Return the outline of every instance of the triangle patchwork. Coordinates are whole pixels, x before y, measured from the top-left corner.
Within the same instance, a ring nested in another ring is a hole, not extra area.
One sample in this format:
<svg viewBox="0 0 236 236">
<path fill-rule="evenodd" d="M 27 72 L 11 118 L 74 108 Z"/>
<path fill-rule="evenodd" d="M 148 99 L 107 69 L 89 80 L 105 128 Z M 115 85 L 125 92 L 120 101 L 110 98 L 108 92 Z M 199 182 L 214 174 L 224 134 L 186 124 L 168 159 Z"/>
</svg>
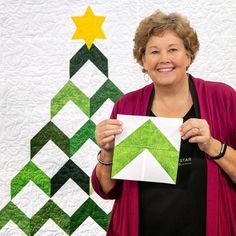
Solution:
<svg viewBox="0 0 236 236">
<path fill-rule="evenodd" d="M 175 184 L 175 183 L 164 169 L 160 164 L 146 148 L 142 153 L 141 153 L 133 160 L 122 169 L 115 175 L 114 174 L 113 178 L 118 179 L 122 179 L 137 180 L 137 181 L 145 179 L 145 181 L 152 182 L 160 182 L 164 183 Z"/>
</svg>

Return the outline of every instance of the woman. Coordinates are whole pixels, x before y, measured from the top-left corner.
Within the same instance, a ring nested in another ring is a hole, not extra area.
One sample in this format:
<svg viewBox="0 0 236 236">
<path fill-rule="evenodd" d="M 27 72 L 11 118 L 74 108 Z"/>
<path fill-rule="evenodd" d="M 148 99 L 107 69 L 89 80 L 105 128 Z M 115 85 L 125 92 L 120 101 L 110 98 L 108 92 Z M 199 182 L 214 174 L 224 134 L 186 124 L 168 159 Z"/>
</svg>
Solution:
<svg viewBox="0 0 236 236">
<path fill-rule="evenodd" d="M 92 180 L 93 186 L 96 192 L 105 199 L 116 199 L 113 208 L 107 235 L 117 236 L 172 235 L 205 235 L 209 236 L 236 235 L 236 91 L 224 83 L 210 82 L 195 78 L 188 74 L 187 70 L 193 61 L 199 48 L 198 36 L 186 19 L 175 13 L 167 15 L 158 11 L 142 21 L 137 29 L 134 41 L 134 56 L 139 64 L 143 67 L 143 71 L 149 75 L 153 83 L 139 90 L 127 94 L 120 98 L 114 107 L 110 119 L 103 121 L 97 125 L 95 133 L 96 139 L 101 151 L 98 157 L 99 161 L 93 173 Z M 182 139 L 181 143 L 177 181 L 176 185 L 111 179 L 111 166 L 113 154 L 115 136 L 122 132 L 122 123 L 116 119 L 116 114 L 140 115 L 145 116 L 174 117 L 183 118 L 184 122 L 180 128 L 180 132 Z"/>
</svg>

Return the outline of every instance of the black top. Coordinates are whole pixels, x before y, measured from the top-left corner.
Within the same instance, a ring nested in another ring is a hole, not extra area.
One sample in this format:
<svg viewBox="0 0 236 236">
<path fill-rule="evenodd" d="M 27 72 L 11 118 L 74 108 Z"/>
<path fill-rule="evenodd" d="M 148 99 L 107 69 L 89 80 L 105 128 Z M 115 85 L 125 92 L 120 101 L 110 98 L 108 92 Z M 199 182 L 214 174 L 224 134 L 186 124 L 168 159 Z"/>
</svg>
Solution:
<svg viewBox="0 0 236 236">
<path fill-rule="evenodd" d="M 199 149 L 197 144 L 192 144 L 185 140 L 181 141 L 177 181 L 176 185 L 147 182 L 139 182 L 139 236 L 201 236 L 205 235 L 206 207 L 206 165 L 204 153 Z M 185 121 L 190 118 L 197 117 L 193 105 L 183 119 Z M 146 115 L 156 116 L 151 112 L 150 105 Z M 150 102 L 152 104 L 152 98 Z"/>
</svg>

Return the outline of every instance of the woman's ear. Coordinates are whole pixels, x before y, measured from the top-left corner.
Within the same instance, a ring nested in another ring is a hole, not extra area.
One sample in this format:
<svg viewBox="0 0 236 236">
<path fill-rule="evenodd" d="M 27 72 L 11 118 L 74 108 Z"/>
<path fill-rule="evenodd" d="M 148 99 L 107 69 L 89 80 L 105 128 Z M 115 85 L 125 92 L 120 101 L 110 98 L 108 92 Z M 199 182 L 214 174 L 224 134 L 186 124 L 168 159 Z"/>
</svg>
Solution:
<svg viewBox="0 0 236 236">
<path fill-rule="evenodd" d="M 192 62 L 192 57 L 190 53 L 190 52 L 187 51 L 187 66 L 186 66 L 188 69 L 191 64 Z"/>
<path fill-rule="evenodd" d="M 144 68 L 142 68 L 142 72 L 145 73 L 147 73 L 147 70 Z"/>
<path fill-rule="evenodd" d="M 145 61 L 146 62 L 145 58 L 145 54 L 143 54 L 142 57 L 143 70 L 147 70 L 145 68 L 145 63 L 146 65 Z"/>
</svg>

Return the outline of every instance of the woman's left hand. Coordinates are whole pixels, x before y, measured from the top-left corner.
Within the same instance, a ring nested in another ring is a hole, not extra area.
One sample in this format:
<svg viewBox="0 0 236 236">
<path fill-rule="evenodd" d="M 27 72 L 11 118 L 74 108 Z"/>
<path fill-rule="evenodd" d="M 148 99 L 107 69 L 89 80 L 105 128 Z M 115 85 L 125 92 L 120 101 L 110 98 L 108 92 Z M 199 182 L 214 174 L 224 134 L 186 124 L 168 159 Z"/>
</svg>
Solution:
<svg viewBox="0 0 236 236">
<path fill-rule="evenodd" d="M 209 155 L 211 146 L 213 139 L 211 135 L 209 126 L 206 120 L 202 119 L 192 118 L 190 119 L 189 119 L 182 124 L 180 128 L 180 133 L 183 140 L 189 139 L 188 141 L 191 143 L 197 143 L 200 149 Z"/>
</svg>

